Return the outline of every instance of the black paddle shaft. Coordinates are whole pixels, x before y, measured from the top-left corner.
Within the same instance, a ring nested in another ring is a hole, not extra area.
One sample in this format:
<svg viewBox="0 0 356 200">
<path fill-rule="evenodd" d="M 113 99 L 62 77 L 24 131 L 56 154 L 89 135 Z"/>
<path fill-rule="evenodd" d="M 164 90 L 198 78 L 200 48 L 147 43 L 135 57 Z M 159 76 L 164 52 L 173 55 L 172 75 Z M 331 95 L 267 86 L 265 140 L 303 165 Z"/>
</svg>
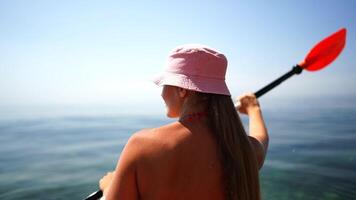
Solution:
<svg viewBox="0 0 356 200">
<path fill-rule="evenodd" d="M 291 69 L 293 70 L 291 70 L 279 78 L 272 82 L 255 93 L 256 98 L 258 98 L 260 97 L 272 89 L 277 86 L 284 81 L 294 75 L 297 74 L 299 75 L 303 70 L 303 68 L 298 65 L 295 66 Z"/>
<path fill-rule="evenodd" d="M 103 196 L 103 192 L 100 190 L 99 190 L 95 192 L 90 195 L 83 200 L 98 200 Z"/>
</svg>

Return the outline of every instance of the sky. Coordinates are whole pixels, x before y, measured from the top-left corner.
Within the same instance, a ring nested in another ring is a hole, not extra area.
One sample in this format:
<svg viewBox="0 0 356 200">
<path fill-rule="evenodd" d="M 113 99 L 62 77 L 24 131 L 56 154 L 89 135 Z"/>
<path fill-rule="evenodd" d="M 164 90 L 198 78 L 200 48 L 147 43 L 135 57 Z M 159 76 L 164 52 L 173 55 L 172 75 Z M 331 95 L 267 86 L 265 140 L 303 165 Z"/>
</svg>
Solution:
<svg viewBox="0 0 356 200">
<path fill-rule="evenodd" d="M 356 11 L 356 1 L 350 0 L 285 0 L 258 1 L 254 0 L 215 1 L 178 1 L 158 0 L 154 1 L 88 0 L 77 1 L 63 0 L 0 0 L 0 115 L 7 115 L 15 110 L 30 113 L 34 111 L 65 107 L 86 110 L 96 107 L 100 110 L 144 113 L 164 109 L 160 88 L 154 85 L 151 81 L 163 69 L 170 51 L 179 44 L 196 43 L 208 45 L 224 53 L 229 62 L 226 80 L 234 99 L 245 92 L 254 92 L 285 73 L 302 60 L 311 48 L 320 40 L 343 27 L 348 31 L 346 47 L 338 59 L 325 69 L 317 72 L 304 72 L 299 76 L 295 76 L 261 98 L 260 103 L 271 107 L 288 102 L 316 105 L 321 103 L 342 104 L 348 99 L 356 99 Z M 335 103 L 334 99 L 342 100 Z"/>
</svg>

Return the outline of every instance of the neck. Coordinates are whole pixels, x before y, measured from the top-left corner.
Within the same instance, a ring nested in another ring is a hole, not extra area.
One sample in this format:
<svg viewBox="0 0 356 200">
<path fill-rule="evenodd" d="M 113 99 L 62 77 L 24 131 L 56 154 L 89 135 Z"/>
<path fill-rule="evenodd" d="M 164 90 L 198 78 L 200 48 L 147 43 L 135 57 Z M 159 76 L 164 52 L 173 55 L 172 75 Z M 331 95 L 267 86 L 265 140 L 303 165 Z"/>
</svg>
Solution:
<svg viewBox="0 0 356 200">
<path fill-rule="evenodd" d="M 201 106 L 193 106 L 191 107 L 184 107 L 186 108 L 181 110 L 183 111 L 180 113 L 179 121 L 183 122 L 184 121 L 190 122 L 199 120 L 206 117 L 208 114 L 206 110 Z"/>
<path fill-rule="evenodd" d="M 205 112 L 206 110 L 203 106 L 195 105 L 184 105 L 180 113 L 179 118 L 180 118 L 184 116 L 192 114 L 197 113 Z"/>
<path fill-rule="evenodd" d="M 184 122 L 191 122 L 195 121 L 200 120 L 208 115 L 208 113 L 206 112 L 196 112 L 188 114 L 187 114 L 180 117 L 179 120 L 179 121 Z"/>
<path fill-rule="evenodd" d="M 192 96 L 192 97 L 185 99 L 183 103 L 181 111 L 179 115 L 179 121 L 182 121 L 188 119 L 188 118 L 193 119 L 200 119 L 205 116 L 207 116 L 206 106 L 204 106 L 204 103 L 198 102 L 197 99 Z"/>
</svg>

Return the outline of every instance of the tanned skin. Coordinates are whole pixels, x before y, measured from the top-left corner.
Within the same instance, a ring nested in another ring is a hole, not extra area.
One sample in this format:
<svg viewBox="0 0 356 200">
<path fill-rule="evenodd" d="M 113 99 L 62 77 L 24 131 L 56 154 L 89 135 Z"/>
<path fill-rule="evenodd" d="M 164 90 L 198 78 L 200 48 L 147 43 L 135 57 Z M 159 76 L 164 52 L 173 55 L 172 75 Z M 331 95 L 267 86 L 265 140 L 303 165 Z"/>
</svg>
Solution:
<svg viewBox="0 0 356 200">
<path fill-rule="evenodd" d="M 181 120 L 158 128 L 142 130 L 134 134 L 129 140 L 120 156 L 117 166 L 114 172 L 110 172 L 100 180 L 100 187 L 104 194 L 106 200 L 128 199 L 132 200 L 139 199 L 149 200 L 168 199 L 172 200 L 181 199 L 199 199 L 224 200 L 224 188 L 222 170 L 218 157 L 217 145 L 211 132 L 208 127 L 206 118 L 203 117 L 198 119 L 194 119 L 189 121 Z M 239 97 L 241 102 L 240 113 L 249 115 L 250 119 L 250 137 L 256 154 L 258 159 L 259 166 L 262 167 L 268 146 L 268 135 L 265 127 L 260 108 L 256 98 L 253 94 L 249 93 Z M 204 108 L 188 103 L 193 92 L 181 88 L 170 86 L 163 86 L 162 97 L 165 102 L 167 110 L 167 116 L 173 118 L 181 118 L 195 112 L 202 112 Z"/>
</svg>

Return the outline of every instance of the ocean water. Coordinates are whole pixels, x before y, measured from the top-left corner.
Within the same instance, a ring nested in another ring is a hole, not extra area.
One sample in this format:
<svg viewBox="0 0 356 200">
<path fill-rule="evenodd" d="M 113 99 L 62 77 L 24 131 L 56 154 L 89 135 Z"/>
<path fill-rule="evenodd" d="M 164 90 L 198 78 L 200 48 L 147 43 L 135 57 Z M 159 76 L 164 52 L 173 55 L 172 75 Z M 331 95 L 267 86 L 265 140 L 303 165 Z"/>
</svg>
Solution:
<svg viewBox="0 0 356 200">
<path fill-rule="evenodd" d="M 73 116 L 15 119 L 0 119 L 0 199 L 10 200 L 19 199 L 82 199 L 98 188 L 98 180 L 109 171 L 113 169 L 124 145 L 131 134 L 143 128 L 159 126 L 171 121 L 162 116 L 109 115 L 111 116 Z M 270 145 L 266 161 L 260 175 L 263 198 L 276 200 L 295 199 L 311 200 L 318 199 L 356 199 L 356 108 L 337 108 L 333 109 L 314 109 L 274 111 L 263 112 L 270 135 Z M 248 118 L 243 117 L 244 123 L 247 129 Z"/>
</svg>

